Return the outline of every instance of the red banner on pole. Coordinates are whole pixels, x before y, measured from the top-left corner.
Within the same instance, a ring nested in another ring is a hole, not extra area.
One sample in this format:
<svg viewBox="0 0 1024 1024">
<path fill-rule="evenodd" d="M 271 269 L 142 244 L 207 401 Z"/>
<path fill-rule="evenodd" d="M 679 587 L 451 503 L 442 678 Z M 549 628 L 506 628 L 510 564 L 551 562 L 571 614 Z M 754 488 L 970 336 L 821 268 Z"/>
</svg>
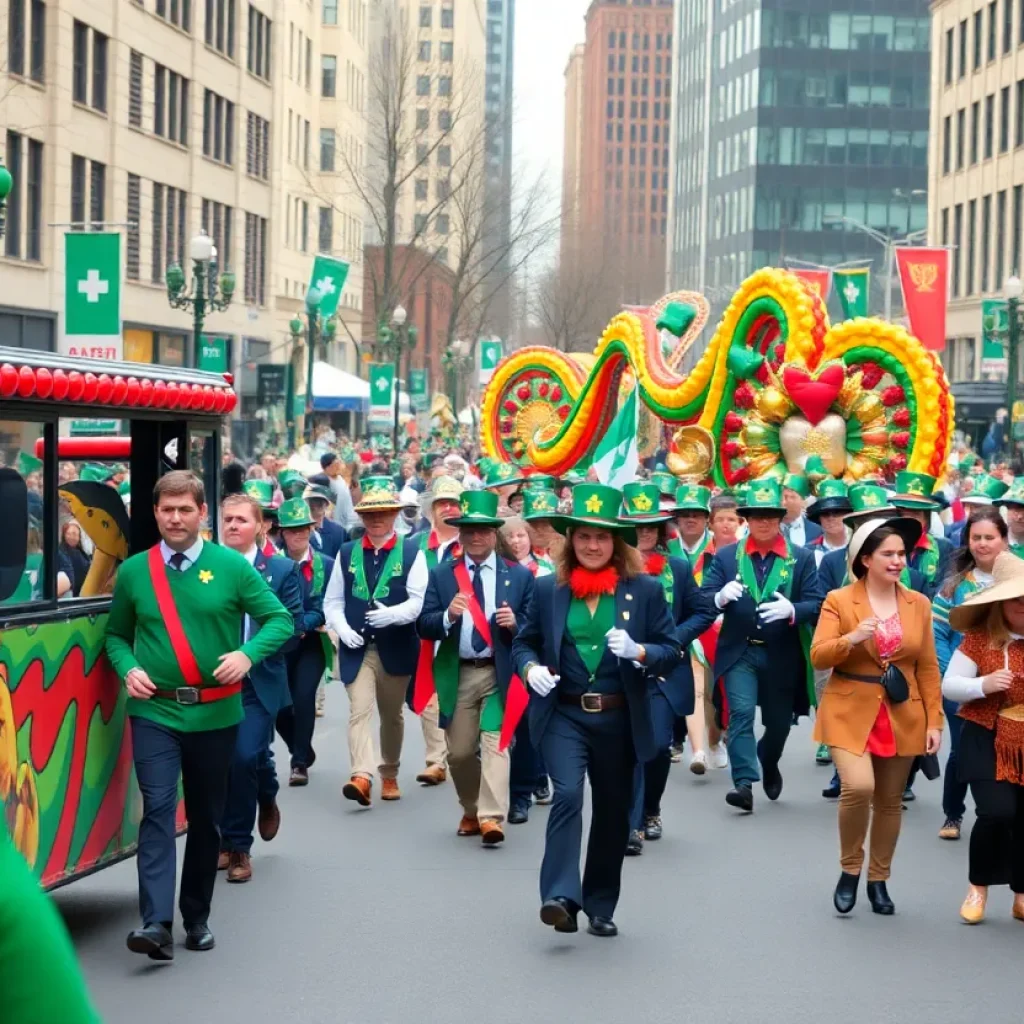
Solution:
<svg viewBox="0 0 1024 1024">
<path fill-rule="evenodd" d="M 787 268 L 792 273 L 803 281 L 821 298 L 823 302 L 827 302 L 830 294 L 832 279 L 832 270 L 827 268 L 818 269 L 796 268 Z"/>
<path fill-rule="evenodd" d="M 945 345 L 949 255 L 948 249 L 935 247 L 901 247 L 895 249 L 903 298 L 911 333 L 929 350 L 942 351 Z"/>
</svg>

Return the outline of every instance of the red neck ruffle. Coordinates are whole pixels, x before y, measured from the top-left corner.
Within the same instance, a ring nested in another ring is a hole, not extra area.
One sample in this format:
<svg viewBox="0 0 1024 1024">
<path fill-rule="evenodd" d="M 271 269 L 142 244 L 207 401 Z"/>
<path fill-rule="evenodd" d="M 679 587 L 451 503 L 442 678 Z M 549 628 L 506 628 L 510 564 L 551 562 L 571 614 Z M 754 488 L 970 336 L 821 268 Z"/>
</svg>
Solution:
<svg viewBox="0 0 1024 1024">
<path fill-rule="evenodd" d="M 601 570 L 594 571 L 581 567 L 577 567 L 572 570 L 569 582 L 570 590 L 574 597 L 583 600 L 597 596 L 614 593 L 619 580 L 618 571 L 610 565 Z"/>
</svg>

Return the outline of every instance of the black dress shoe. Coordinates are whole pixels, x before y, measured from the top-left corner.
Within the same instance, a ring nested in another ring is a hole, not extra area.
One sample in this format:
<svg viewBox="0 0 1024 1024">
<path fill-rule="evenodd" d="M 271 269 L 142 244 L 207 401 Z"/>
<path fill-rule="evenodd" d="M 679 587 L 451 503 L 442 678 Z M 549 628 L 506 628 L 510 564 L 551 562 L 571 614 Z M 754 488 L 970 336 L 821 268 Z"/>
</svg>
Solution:
<svg viewBox="0 0 1024 1024">
<path fill-rule="evenodd" d="M 615 937 L 618 933 L 618 928 L 610 917 L 595 916 L 589 919 L 588 930 L 589 934 L 600 937 Z"/>
<path fill-rule="evenodd" d="M 738 785 L 727 793 L 725 799 L 729 805 L 747 813 L 753 812 L 753 796 L 751 787 L 748 785 Z"/>
<path fill-rule="evenodd" d="M 213 933 L 206 924 L 191 925 L 187 930 L 185 944 L 186 948 L 192 951 L 208 951 L 214 948 L 215 944 L 215 939 Z"/>
<path fill-rule="evenodd" d="M 300 765 L 296 765 L 291 768 L 289 780 L 289 786 L 294 787 L 307 786 L 309 781 L 308 772 L 306 767 Z"/>
<path fill-rule="evenodd" d="M 546 780 L 534 790 L 534 798 L 538 804 L 546 804 L 550 803 L 552 798 L 549 784 Z"/>
<path fill-rule="evenodd" d="M 765 795 L 772 801 L 776 801 L 781 794 L 783 787 L 783 778 L 779 770 L 777 765 L 765 769 L 764 773 L 763 786 Z"/>
<path fill-rule="evenodd" d="M 895 913 L 895 907 L 889 895 L 884 881 L 867 882 L 866 892 L 874 913 L 889 917 Z"/>
<path fill-rule="evenodd" d="M 662 838 L 663 832 L 662 820 L 660 816 L 648 816 L 645 818 L 644 835 L 644 839 L 648 841 L 656 841 Z"/>
<path fill-rule="evenodd" d="M 841 783 L 837 772 L 834 772 L 832 779 L 827 787 L 822 790 L 822 796 L 827 799 L 838 799 L 841 794 Z"/>
<path fill-rule="evenodd" d="M 642 831 L 635 830 L 630 832 L 625 851 L 625 856 L 640 856 L 643 852 L 644 835 Z"/>
<path fill-rule="evenodd" d="M 528 822 L 529 812 L 529 805 L 518 804 L 511 807 L 508 816 L 508 822 L 511 824 L 521 824 Z"/>
<path fill-rule="evenodd" d="M 162 924 L 150 924 L 130 932 L 126 943 L 129 950 L 135 953 L 148 955 L 150 959 L 161 961 L 170 961 L 174 959 L 173 937 L 170 930 Z"/>
<path fill-rule="evenodd" d="M 847 914 L 852 910 L 856 903 L 860 875 L 842 872 L 836 887 L 833 900 L 836 910 L 841 914 Z"/>
<path fill-rule="evenodd" d="M 902 796 L 902 801 L 904 804 L 912 802 L 916 800 L 916 796 L 911 787 L 907 785 Z"/>
<path fill-rule="evenodd" d="M 577 916 L 577 911 L 567 898 L 557 897 L 544 901 L 540 911 L 541 922 L 547 925 L 553 927 L 555 931 L 563 933 L 574 933 L 578 931 Z"/>
</svg>

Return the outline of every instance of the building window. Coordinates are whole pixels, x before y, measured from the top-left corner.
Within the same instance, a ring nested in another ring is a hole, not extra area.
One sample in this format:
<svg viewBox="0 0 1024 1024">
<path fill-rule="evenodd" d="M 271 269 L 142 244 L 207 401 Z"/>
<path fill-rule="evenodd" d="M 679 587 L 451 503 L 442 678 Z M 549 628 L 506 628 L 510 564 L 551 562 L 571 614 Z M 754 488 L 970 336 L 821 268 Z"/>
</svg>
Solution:
<svg viewBox="0 0 1024 1024">
<path fill-rule="evenodd" d="M 252 112 L 247 113 L 246 168 L 247 174 L 266 180 L 269 176 L 269 135 L 270 123 Z"/>
<path fill-rule="evenodd" d="M 974 12 L 973 21 L 972 70 L 976 71 L 980 69 L 982 63 L 983 43 L 983 12 L 981 10 Z"/>
<path fill-rule="evenodd" d="M 441 132 L 450 132 L 452 128 L 452 116 L 450 110 L 442 110 L 438 112 L 438 127 Z"/>
<path fill-rule="evenodd" d="M 985 98 L 984 153 L 984 159 L 988 159 L 992 157 L 993 153 L 994 139 L 994 115 L 995 97 L 993 93 Z"/>
<path fill-rule="evenodd" d="M 419 11 L 419 26 L 422 28 L 428 28 L 432 26 L 432 8 L 427 5 L 421 5 Z"/>
<path fill-rule="evenodd" d="M 990 62 L 995 60 L 997 49 L 997 0 L 991 0 L 988 6 L 988 25 L 987 48 L 987 60 Z"/>
<path fill-rule="evenodd" d="M 999 152 L 1003 153 L 1007 152 L 1009 148 L 1010 130 L 1010 100 L 1011 94 L 1009 85 L 1002 88 L 1001 93 L 1000 121 L 999 132 Z"/>
<path fill-rule="evenodd" d="M 45 80 L 45 32 L 46 6 L 43 0 L 10 0 L 8 15 L 8 60 L 6 70 L 11 74 L 22 76 L 26 75 L 26 38 L 28 42 L 28 77 L 41 85 Z M 26 14 L 28 14 L 28 31 L 26 34 Z"/>
<path fill-rule="evenodd" d="M 90 169 L 90 218 L 93 230 L 102 230 L 105 220 L 105 187 L 106 183 L 105 174 L 106 169 L 105 165 L 96 161 L 92 161 Z"/>
<path fill-rule="evenodd" d="M 321 129 L 319 138 L 320 142 L 320 170 L 323 172 L 335 172 L 336 137 L 334 130 L 330 129 Z"/>
<path fill-rule="evenodd" d="M 235 58 L 236 32 L 236 10 L 237 0 L 206 0 L 205 43 L 231 59 Z"/>
<path fill-rule="evenodd" d="M 129 124 L 134 127 L 142 128 L 143 124 L 143 58 L 141 54 L 133 50 L 130 53 L 129 78 Z"/>
<path fill-rule="evenodd" d="M 414 233 L 417 238 L 426 231 L 428 219 L 427 215 L 418 213 L 414 215 Z"/>
<path fill-rule="evenodd" d="M 267 229 L 267 219 L 246 212 L 245 229 L 245 251 L 243 285 L 244 300 L 248 303 L 261 306 L 265 305 Z"/>
<path fill-rule="evenodd" d="M 943 174 L 949 174 L 951 167 L 951 150 L 952 146 L 951 133 L 951 116 L 947 115 L 943 121 L 942 148 L 942 164 Z"/>
<path fill-rule="evenodd" d="M 203 140 L 203 155 L 232 167 L 234 159 L 235 105 L 207 88 L 204 95 Z"/>
<path fill-rule="evenodd" d="M 415 182 L 415 199 L 418 201 L 424 201 L 428 199 L 428 191 L 429 183 L 427 179 L 417 179 Z"/>
<path fill-rule="evenodd" d="M 963 217 L 963 204 L 957 204 L 954 208 L 953 246 L 953 272 L 952 289 L 953 297 L 961 297 L 961 252 Z"/>
<path fill-rule="evenodd" d="M 1024 79 L 1016 83 L 1015 137 L 1014 144 L 1018 147 L 1024 144 Z"/>
<path fill-rule="evenodd" d="M 72 96 L 75 103 L 86 104 L 88 100 L 88 26 L 77 20 L 73 20 L 73 89 Z"/>
<path fill-rule="evenodd" d="M 449 234 L 449 216 L 446 214 L 438 214 L 435 220 L 435 227 L 436 233 L 443 235 Z"/>
<path fill-rule="evenodd" d="M 991 196 L 984 196 L 982 202 L 980 250 L 981 252 L 980 283 L 980 292 L 984 293 L 989 290 L 991 225 Z"/>
<path fill-rule="evenodd" d="M 1013 43 L 1013 0 L 1003 0 L 1003 33 L 1002 50 L 1004 54 L 1010 53 Z"/>
<path fill-rule="evenodd" d="M 1003 190 L 997 193 L 995 217 L 995 236 L 994 289 L 1001 288 L 1004 278 L 1006 233 L 1005 232 L 1006 206 L 1007 191 Z"/>
<path fill-rule="evenodd" d="M 443 62 L 453 62 L 453 43 L 442 41 L 439 45 L 440 60 Z"/>
<path fill-rule="evenodd" d="M 1024 215 L 1024 186 L 1015 185 L 1013 190 L 1011 236 L 1011 270 L 1017 274 L 1021 265 L 1022 221 L 1022 215 Z"/>
<path fill-rule="evenodd" d="M 429 117 L 430 119 L 429 109 L 425 108 L 417 108 L 416 113 L 416 126 L 417 130 L 425 130 L 429 128 Z"/>
<path fill-rule="evenodd" d="M 967 70 L 967 43 L 968 23 L 964 18 L 959 25 L 958 68 L 958 79 L 965 77 Z"/>
<path fill-rule="evenodd" d="M 186 32 L 191 32 L 191 0 L 155 0 L 155 14 Z"/>
<path fill-rule="evenodd" d="M 6 134 L 5 163 L 12 178 L 12 187 L 7 202 L 4 249 L 6 256 L 36 261 L 41 260 L 43 143 L 8 130 Z"/>
<path fill-rule="evenodd" d="M 956 170 L 961 170 L 964 165 L 965 131 L 965 109 L 960 109 L 957 114 L 956 163 L 955 161 Z"/>
<path fill-rule="evenodd" d="M 250 4 L 248 10 L 248 31 L 247 68 L 254 75 L 269 81 L 271 70 L 271 45 L 272 25 L 271 20 Z"/>
<path fill-rule="evenodd" d="M 210 236 L 216 249 L 218 262 L 225 271 L 233 265 L 232 252 L 233 239 L 232 234 L 233 211 L 231 207 L 215 201 L 203 199 L 201 207 L 201 225 Z"/>
<path fill-rule="evenodd" d="M 332 55 L 321 54 L 321 93 L 323 97 L 332 98 L 336 97 L 337 79 L 337 57 Z"/>
<path fill-rule="evenodd" d="M 429 62 L 431 59 L 431 42 L 428 40 L 421 40 L 418 44 L 418 60 L 421 62 Z"/>
<path fill-rule="evenodd" d="M 85 225 L 86 187 L 87 160 L 83 157 L 73 154 L 71 160 L 71 230 L 82 230 Z"/>
<path fill-rule="evenodd" d="M 423 97 L 430 96 L 431 92 L 431 81 L 430 76 L 426 75 L 417 75 L 416 91 L 418 96 Z"/>
<path fill-rule="evenodd" d="M 333 208 L 320 206 L 319 211 L 318 238 L 318 251 L 325 254 L 330 254 L 333 250 Z"/>
<path fill-rule="evenodd" d="M 978 161 L 980 131 L 981 113 L 980 100 L 972 103 L 971 112 L 969 163 L 974 166 Z"/>
<path fill-rule="evenodd" d="M 449 76 L 441 76 L 438 80 L 438 96 L 451 96 L 452 92 L 452 78 Z"/>
<path fill-rule="evenodd" d="M 437 158 L 438 166 L 447 168 L 451 166 L 451 147 L 447 145 L 438 146 L 437 153 Z"/>
<path fill-rule="evenodd" d="M 140 280 L 140 233 L 141 211 L 141 178 L 129 172 L 127 178 L 126 237 L 126 263 L 125 272 L 127 280 Z"/>
<path fill-rule="evenodd" d="M 952 84 L 954 67 L 954 31 L 952 28 L 946 31 L 945 40 L 945 74 L 944 79 L 947 86 Z"/>
<path fill-rule="evenodd" d="M 154 133 L 184 146 L 188 146 L 188 113 L 189 81 L 182 76 L 158 64 L 154 71 L 154 93 L 155 97 L 154 118 Z"/>
<path fill-rule="evenodd" d="M 328 25 L 337 25 L 338 21 L 338 0 L 322 0 L 322 23 Z"/>
<path fill-rule="evenodd" d="M 977 226 L 976 222 L 977 200 L 970 200 L 968 204 L 967 236 L 965 258 L 966 262 L 964 279 L 965 287 L 965 295 L 970 296 L 974 291 L 975 275 L 975 247 Z"/>
<path fill-rule="evenodd" d="M 441 10 L 441 29 L 452 29 L 454 26 L 454 9 L 450 7 L 443 7 Z"/>
<path fill-rule="evenodd" d="M 151 280 L 156 284 L 163 283 L 165 268 L 173 264 L 184 265 L 187 218 L 187 192 L 153 181 L 152 250 Z"/>
</svg>

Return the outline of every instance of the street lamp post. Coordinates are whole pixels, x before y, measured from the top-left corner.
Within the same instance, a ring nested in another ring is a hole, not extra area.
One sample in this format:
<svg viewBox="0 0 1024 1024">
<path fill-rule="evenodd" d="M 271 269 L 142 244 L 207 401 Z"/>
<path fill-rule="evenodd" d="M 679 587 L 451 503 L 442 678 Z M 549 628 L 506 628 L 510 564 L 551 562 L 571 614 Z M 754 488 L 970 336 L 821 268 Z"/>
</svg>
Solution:
<svg viewBox="0 0 1024 1024">
<path fill-rule="evenodd" d="M 1020 278 L 1015 274 L 1006 280 L 1003 291 L 1007 301 L 1008 320 L 1007 327 L 1007 401 L 1009 425 L 1009 449 L 1012 457 L 1016 450 L 1014 424 L 1014 409 L 1017 398 L 1018 370 L 1018 353 L 1021 329 L 1020 316 L 1021 299 L 1024 289 Z"/>
<path fill-rule="evenodd" d="M 377 347 L 384 359 L 393 362 L 395 395 L 393 433 L 393 453 L 397 456 L 398 448 L 400 397 L 400 373 L 402 352 L 406 352 L 406 365 L 407 373 L 411 366 L 411 354 L 417 343 L 418 333 L 416 326 L 407 323 L 408 313 L 400 303 L 392 312 L 390 327 L 384 324 L 379 327 L 377 337 Z"/>
<path fill-rule="evenodd" d="M 3 164 L 2 159 L 0 159 L 0 240 L 4 236 L 6 220 L 6 211 L 7 199 L 13 186 L 13 180 L 11 174 Z"/>
<path fill-rule="evenodd" d="M 449 385 L 449 396 L 454 414 L 458 419 L 458 381 L 459 375 L 470 367 L 471 361 L 468 342 L 461 339 L 456 339 L 450 344 L 441 357 L 441 361 L 447 372 Z"/>
<path fill-rule="evenodd" d="M 306 385 L 304 415 L 304 438 L 307 443 L 312 443 L 313 417 L 314 406 L 313 377 L 315 355 L 320 345 L 333 341 L 336 331 L 336 324 L 333 318 L 322 321 L 320 315 L 320 307 L 323 297 L 319 289 L 314 285 L 308 289 L 305 298 L 306 328 L 305 334 L 306 356 Z M 293 344 L 297 345 L 303 336 L 303 324 L 301 318 L 296 316 L 289 323 Z"/>
<path fill-rule="evenodd" d="M 165 277 L 169 303 L 172 308 L 186 310 L 191 308 L 193 316 L 193 358 L 198 362 L 204 323 L 208 310 L 223 311 L 229 307 L 235 288 L 235 275 L 227 269 L 218 277 L 217 250 L 207 233 L 202 228 L 199 233 L 191 239 L 189 253 L 193 266 L 191 290 L 185 293 L 185 275 L 181 266 L 176 263 L 168 267 Z"/>
</svg>

